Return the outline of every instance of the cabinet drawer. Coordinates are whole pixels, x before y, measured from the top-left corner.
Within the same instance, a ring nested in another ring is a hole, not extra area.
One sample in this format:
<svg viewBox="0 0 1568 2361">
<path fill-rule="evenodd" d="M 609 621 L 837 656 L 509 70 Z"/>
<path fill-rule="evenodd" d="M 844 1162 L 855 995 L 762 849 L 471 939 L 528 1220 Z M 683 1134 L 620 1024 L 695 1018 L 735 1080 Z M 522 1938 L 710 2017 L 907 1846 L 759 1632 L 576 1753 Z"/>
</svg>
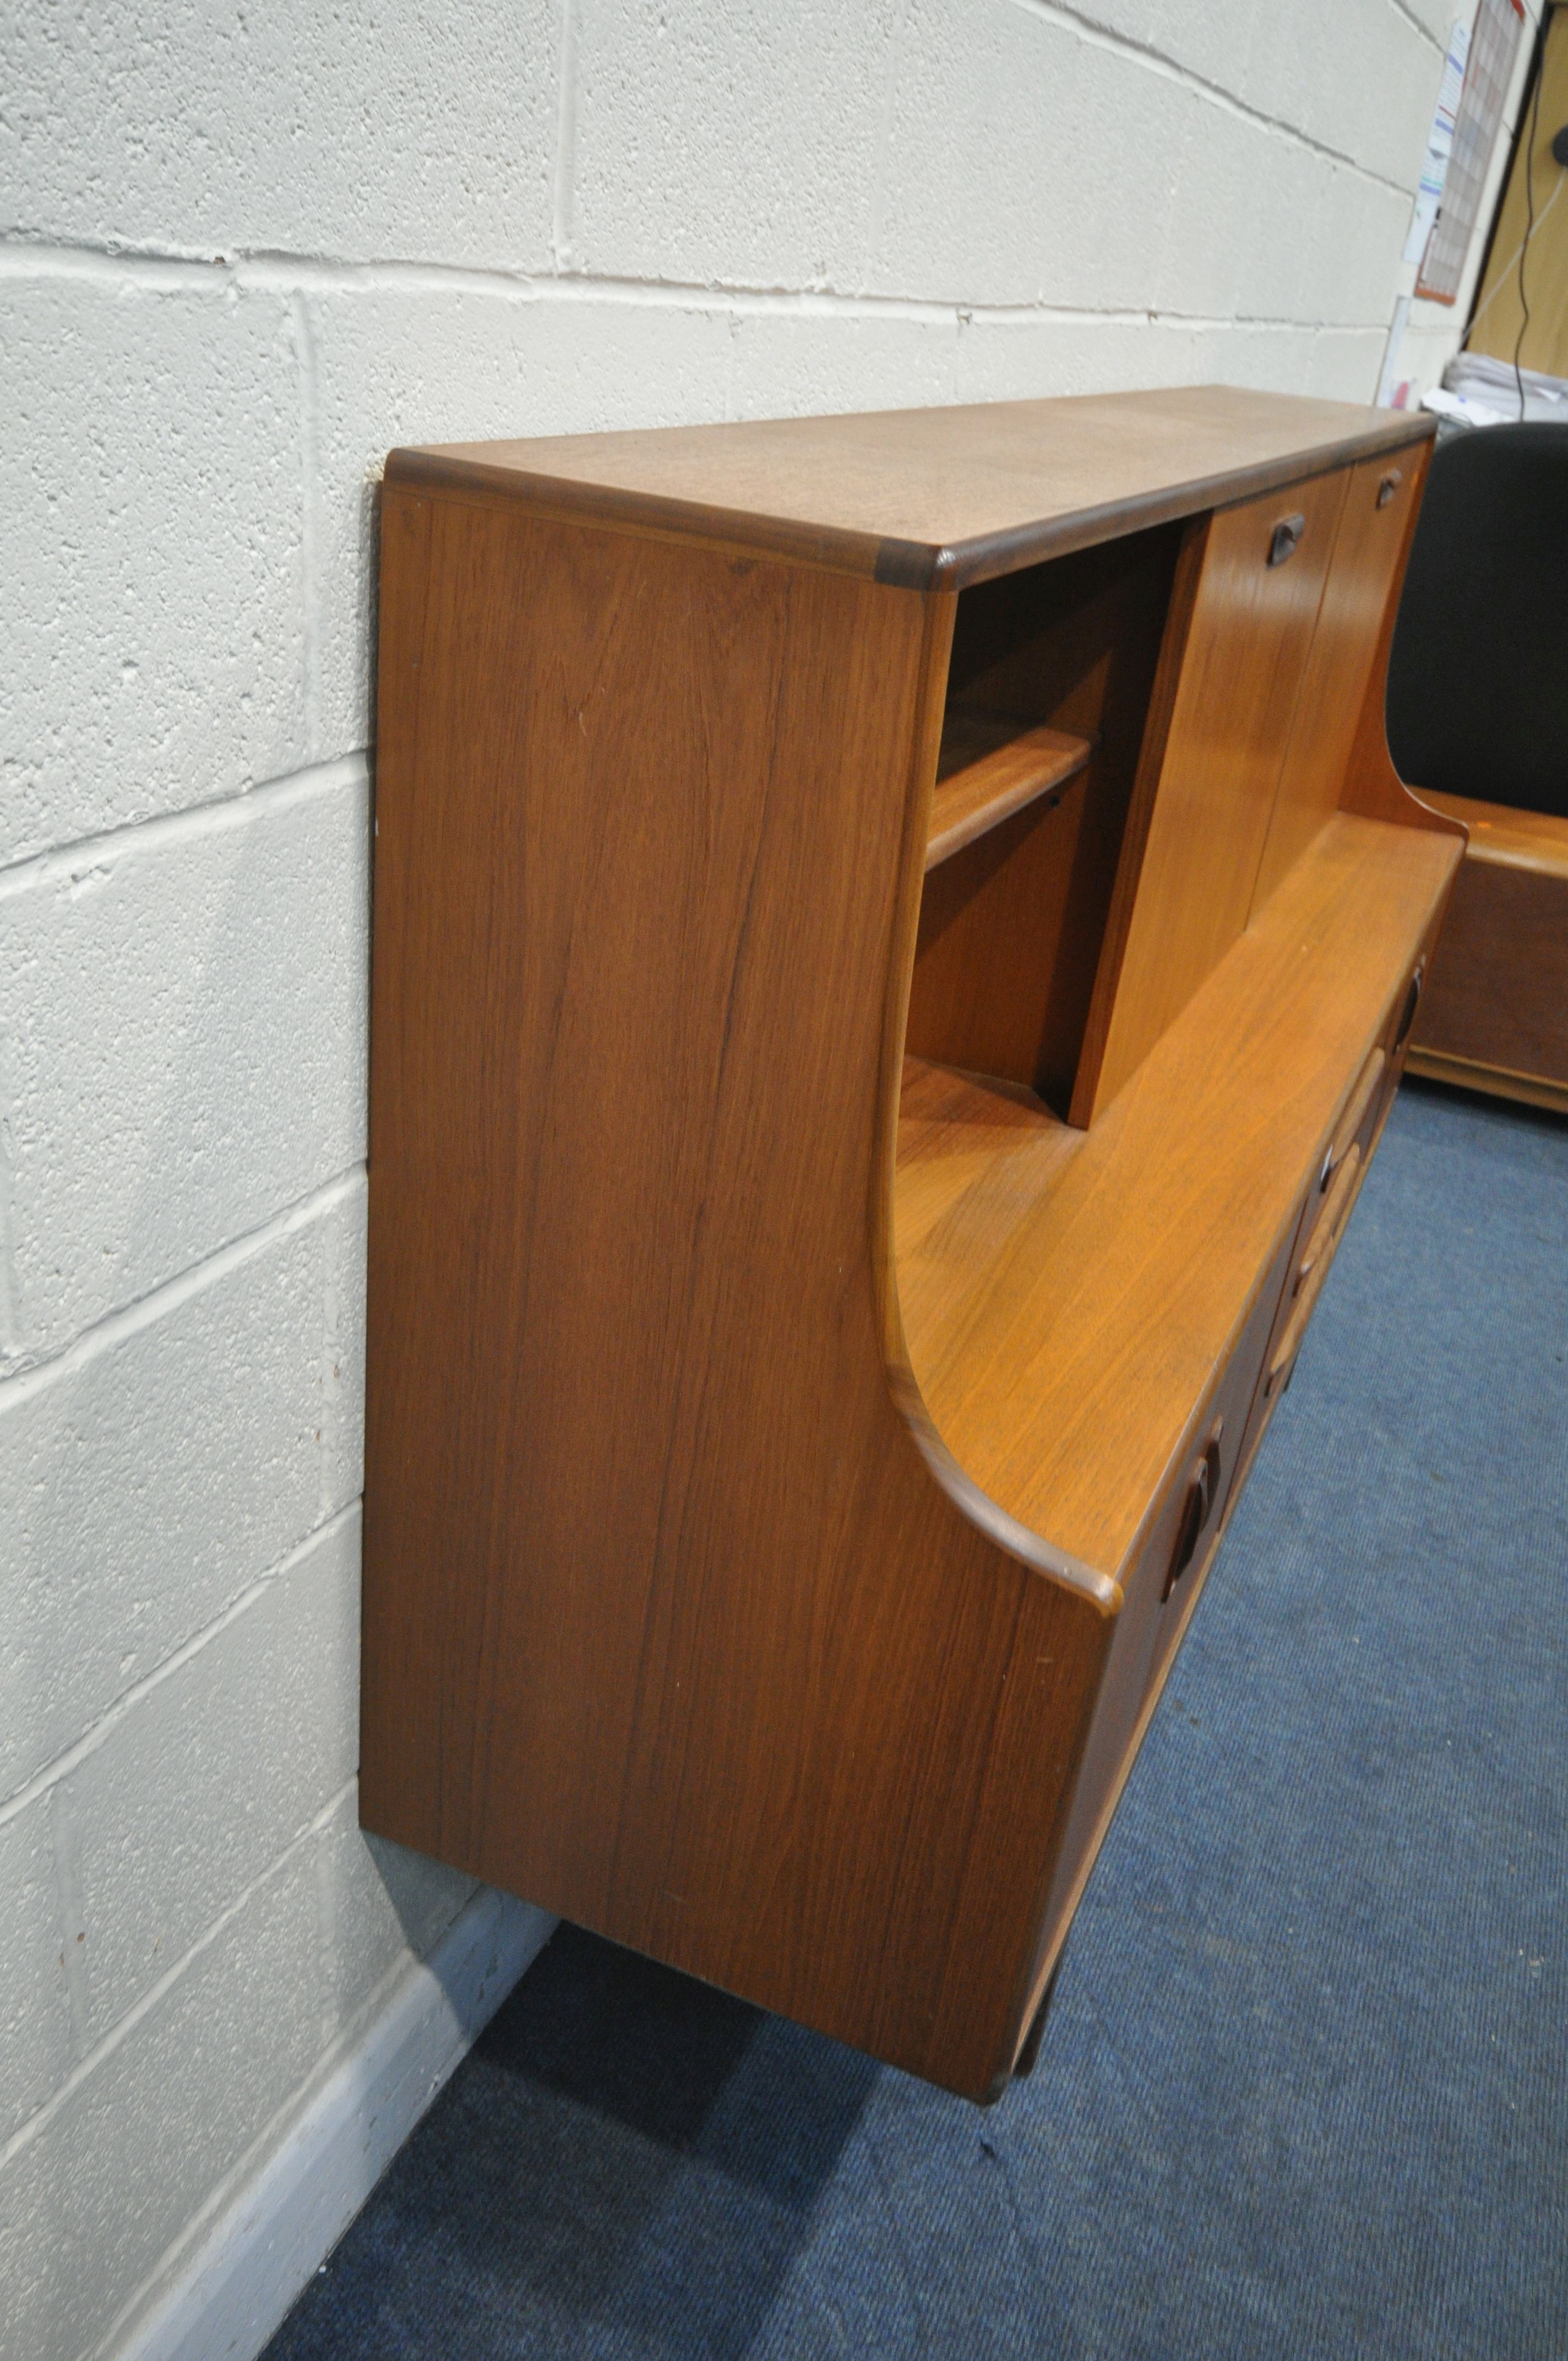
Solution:
<svg viewBox="0 0 1568 2361">
<path fill-rule="evenodd" d="M 1282 1313 L 1283 1318 L 1321 1264 L 1325 1246 L 1335 1244 L 1365 1174 L 1398 1085 L 1423 989 L 1427 961 L 1424 950 L 1387 1012 L 1378 1041 L 1370 1053 L 1342 1110 L 1302 1216 L 1296 1259 Z"/>
<path fill-rule="evenodd" d="M 1043 1958 L 1074 1908 L 1110 1821 L 1163 1679 L 1201 1589 L 1243 1463 L 1245 1431 L 1295 1235 L 1292 1232 L 1260 1288 L 1250 1317 L 1217 1385 L 1185 1441 L 1124 1586 L 1124 1598 L 1074 1793 L 1047 1915 Z"/>
<path fill-rule="evenodd" d="M 1241 1446 L 1240 1469 L 1244 1481 L 1272 1411 L 1288 1387 L 1308 1324 L 1361 1187 L 1400 1078 L 1424 984 L 1427 953 L 1425 948 L 1390 1005 L 1378 1038 L 1349 1094 L 1299 1217 L 1288 1271 Z"/>
<path fill-rule="evenodd" d="M 1280 1301 L 1298 1234 L 1293 1230 L 1260 1289 L 1252 1315 L 1173 1493 L 1175 1514 L 1168 1519 L 1168 1548 L 1162 1533 L 1147 1552 L 1140 1574 L 1158 1604 L 1158 1622 L 1144 1685 L 1145 1694 L 1157 1690 L 1191 1613 L 1228 1514 L 1246 1473 L 1249 1414 L 1257 1390 L 1268 1345 L 1278 1331 Z"/>
</svg>

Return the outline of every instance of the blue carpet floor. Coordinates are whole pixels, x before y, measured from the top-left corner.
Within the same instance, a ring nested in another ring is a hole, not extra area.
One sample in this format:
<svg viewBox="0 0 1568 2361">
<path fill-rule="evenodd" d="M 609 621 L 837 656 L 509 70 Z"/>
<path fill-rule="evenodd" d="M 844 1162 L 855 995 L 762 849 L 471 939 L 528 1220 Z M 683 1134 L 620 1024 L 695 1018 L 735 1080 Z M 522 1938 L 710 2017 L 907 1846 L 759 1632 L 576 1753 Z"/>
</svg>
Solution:
<svg viewBox="0 0 1568 2361">
<path fill-rule="evenodd" d="M 959 2361 L 1405 2361 L 1568 2355 L 1568 1125 L 1407 1085 L 1280 1415 L 1221 1555 L 1074 1930 L 1035 2076 L 985 2114 L 591 1938 L 563 1929 L 518 1989 L 271 2344 L 267 2361 L 781 2361 L 837 2355 Z"/>
</svg>

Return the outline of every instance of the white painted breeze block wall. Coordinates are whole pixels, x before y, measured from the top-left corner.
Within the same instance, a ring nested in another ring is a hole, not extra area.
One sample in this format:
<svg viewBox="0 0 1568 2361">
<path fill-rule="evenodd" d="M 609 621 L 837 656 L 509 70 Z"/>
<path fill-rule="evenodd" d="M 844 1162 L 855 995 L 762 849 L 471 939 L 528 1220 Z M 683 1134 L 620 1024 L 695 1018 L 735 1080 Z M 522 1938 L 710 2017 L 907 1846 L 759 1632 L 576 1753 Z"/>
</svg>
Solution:
<svg viewBox="0 0 1568 2361">
<path fill-rule="evenodd" d="M 378 464 L 393 443 L 1217 379 L 1370 400 L 1437 80 L 1449 0 L 508 0 L 239 8 L 233 0 L 58 0 L 7 13 L 0 131 L 4 598 L 0 716 L 0 2335 L 6 2361 L 152 2351 L 177 2311 L 192 2356 L 214 2256 L 268 2235 L 268 2191 L 416 1989 L 416 1965 L 468 1897 L 466 1882 L 357 1835 L 355 1795 L 372 576 Z M 294 2216 L 291 2263 L 221 2350 L 255 2349 L 312 2255 Z"/>
</svg>

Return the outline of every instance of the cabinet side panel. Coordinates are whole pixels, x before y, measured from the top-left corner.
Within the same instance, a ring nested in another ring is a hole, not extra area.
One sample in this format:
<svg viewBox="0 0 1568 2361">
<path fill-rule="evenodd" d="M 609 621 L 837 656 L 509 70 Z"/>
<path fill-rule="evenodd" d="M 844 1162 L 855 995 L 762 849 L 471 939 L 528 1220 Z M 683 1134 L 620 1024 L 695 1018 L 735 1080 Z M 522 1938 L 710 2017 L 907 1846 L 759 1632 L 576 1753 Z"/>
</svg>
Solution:
<svg viewBox="0 0 1568 2361">
<path fill-rule="evenodd" d="M 422 605 L 391 582 L 384 659 L 373 1062 L 364 1809 L 367 1823 L 622 1940 L 941 2081 L 979 2092 L 1007 2052 L 1039 1887 L 1105 1637 L 1094 1609 L 998 1554 L 931 1479 L 890 1396 L 881 1346 L 872 1222 L 889 976 L 912 956 L 911 797 L 929 752 L 926 707 L 941 687 L 921 596 L 807 569 L 437 500 L 424 511 L 430 573 Z M 1050 1669 L 1022 1713 L 1036 1779 L 1007 1817 L 987 1810 L 1010 1668 L 1025 1609 Z M 940 2010 L 959 1959 L 970 1982 L 961 2041 Z"/>
<path fill-rule="evenodd" d="M 428 501 L 388 486 L 381 502 L 371 967 L 369 1164 L 389 1185 L 373 1195 L 368 1249 L 367 1457 L 372 1463 L 384 1450 L 378 1436 L 405 1419 L 434 1426 L 433 1402 L 418 1402 L 416 1363 L 395 1390 L 385 1382 L 391 1364 L 410 1350 L 431 1350 L 429 1340 L 412 1343 L 413 1317 L 404 1267 L 420 1209 L 417 1139 L 430 1064 L 419 996 L 409 984 L 429 945 L 420 939 L 420 910 L 411 875 L 425 609 L 430 589 L 433 508 Z M 441 1771 L 439 1712 L 414 1707 L 404 1668 L 425 1653 L 426 1626 L 437 1578 L 403 1580 L 401 1568 L 423 1539 L 414 1521 L 423 1488 L 418 1470 L 410 1470 L 415 1499 L 381 1499 L 380 1488 L 367 1485 L 361 1673 L 361 1801 L 367 1826 L 407 1830 L 405 1840 L 433 1851 L 438 1840 Z M 444 1395 L 454 1375 L 438 1341 L 432 1393 Z M 368 1534 L 376 1519 L 390 1525 L 387 1546 L 374 1552 Z M 428 1144 L 422 1159 L 427 1170 L 438 1161 Z M 457 1345 L 455 1311 L 447 1323 Z M 383 834 L 381 815 L 397 816 Z"/>
</svg>

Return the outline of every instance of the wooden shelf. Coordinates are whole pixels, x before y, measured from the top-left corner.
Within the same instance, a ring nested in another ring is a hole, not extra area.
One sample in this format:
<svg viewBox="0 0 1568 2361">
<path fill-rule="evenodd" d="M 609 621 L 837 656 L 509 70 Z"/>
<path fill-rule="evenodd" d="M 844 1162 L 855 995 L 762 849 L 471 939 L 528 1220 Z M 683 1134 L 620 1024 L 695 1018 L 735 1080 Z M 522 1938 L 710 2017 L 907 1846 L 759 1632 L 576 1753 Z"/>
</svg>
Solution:
<svg viewBox="0 0 1568 2361">
<path fill-rule="evenodd" d="M 1043 726 L 1023 728 L 1015 719 L 951 710 L 945 719 L 925 863 L 927 872 L 1027 805 L 1058 790 L 1086 765 L 1093 750 L 1092 741 Z"/>
<path fill-rule="evenodd" d="M 1460 852 L 1457 840 L 1343 814 L 1334 817 L 1091 1131 L 1068 1127 L 1026 1092 L 907 1060 L 899 1134 L 894 1221 L 897 1286 L 912 1368 L 942 1441 L 991 1500 L 1046 1542 L 1113 1576 L 1124 1563 L 1193 1412 L 1240 1330 L 1354 1079 L 1444 894 Z"/>
</svg>

